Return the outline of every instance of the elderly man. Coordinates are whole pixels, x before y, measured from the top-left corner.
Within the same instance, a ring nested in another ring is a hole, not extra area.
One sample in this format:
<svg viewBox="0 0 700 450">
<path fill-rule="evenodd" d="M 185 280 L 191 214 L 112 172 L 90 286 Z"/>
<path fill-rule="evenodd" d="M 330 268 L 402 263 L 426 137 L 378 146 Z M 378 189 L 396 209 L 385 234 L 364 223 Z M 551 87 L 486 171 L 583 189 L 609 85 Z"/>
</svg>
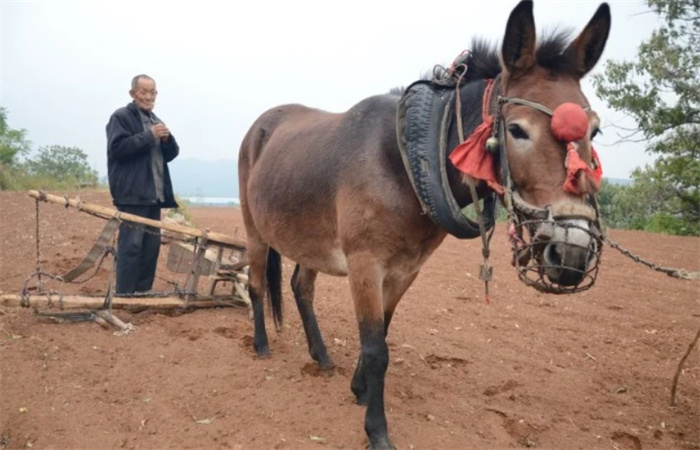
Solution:
<svg viewBox="0 0 700 450">
<path fill-rule="evenodd" d="M 160 221 L 161 208 L 177 208 L 167 163 L 179 155 L 179 146 L 167 127 L 153 112 L 157 92 L 155 80 L 146 75 L 137 75 L 132 80 L 130 94 L 133 101 L 124 107 L 119 108 L 112 114 L 106 127 L 109 183 L 114 205 L 120 211 Z M 129 294 L 152 290 L 160 247 L 160 229 L 124 222 L 120 228 L 117 253 L 116 294 Z"/>
</svg>

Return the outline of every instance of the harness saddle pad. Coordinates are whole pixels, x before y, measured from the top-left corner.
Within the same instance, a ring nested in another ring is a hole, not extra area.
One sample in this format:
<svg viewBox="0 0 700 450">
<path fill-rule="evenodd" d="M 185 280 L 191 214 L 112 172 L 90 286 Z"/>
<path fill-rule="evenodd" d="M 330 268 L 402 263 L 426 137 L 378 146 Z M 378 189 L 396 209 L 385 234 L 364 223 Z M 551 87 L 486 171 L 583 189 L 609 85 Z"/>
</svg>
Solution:
<svg viewBox="0 0 700 450">
<path fill-rule="evenodd" d="M 429 81 L 423 80 L 414 83 L 407 88 L 399 102 L 397 113 L 397 138 L 405 168 L 423 210 L 436 224 L 460 239 L 472 239 L 480 236 L 479 225 L 465 216 L 451 192 L 446 171 L 448 151 L 446 147 L 449 128 L 453 115 L 454 89 L 439 86 Z M 485 202 L 484 215 L 485 229 L 490 229 L 494 222 L 495 195 L 487 195 Z"/>
</svg>

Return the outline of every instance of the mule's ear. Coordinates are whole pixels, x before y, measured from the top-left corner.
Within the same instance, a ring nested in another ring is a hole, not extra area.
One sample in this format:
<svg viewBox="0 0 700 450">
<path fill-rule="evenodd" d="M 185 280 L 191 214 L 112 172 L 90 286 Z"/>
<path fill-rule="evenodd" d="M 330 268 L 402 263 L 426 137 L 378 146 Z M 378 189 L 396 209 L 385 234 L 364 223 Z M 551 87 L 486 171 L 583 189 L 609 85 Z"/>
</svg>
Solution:
<svg viewBox="0 0 700 450">
<path fill-rule="evenodd" d="M 611 25 L 611 16 L 610 9 L 607 3 L 603 3 L 583 30 L 570 45 L 566 51 L 573 54 L 577 73 L 582 77 L 592 69 L 598 61 L 603 51 L 608 38 Z"/>
<path fill-rule="evenodd" d="M 535 52 L 536 40 L 536 35 L 535 24 L 533 14 L 533 2 L 530 0 L 522 0 L 511 13 L 507 23 L 506 30 L 501 53 L 502 63 L 508 74 L 512 77 L 516 77 L 526 72 L 534 66 L 536 62 Z"/>
</svg>

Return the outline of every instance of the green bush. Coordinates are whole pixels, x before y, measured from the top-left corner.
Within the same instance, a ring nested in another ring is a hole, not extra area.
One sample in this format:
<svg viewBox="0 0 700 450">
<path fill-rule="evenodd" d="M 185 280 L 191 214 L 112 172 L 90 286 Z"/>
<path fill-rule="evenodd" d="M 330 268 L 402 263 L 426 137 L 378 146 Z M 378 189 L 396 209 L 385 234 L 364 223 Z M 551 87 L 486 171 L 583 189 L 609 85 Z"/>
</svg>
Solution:
<svg viewBox="0 0 700 450">
<path fill-rule="evenodd" d="M 55 183 L 60 186 L 71 186 L 75 188 L 96 186 L 98 180 L 97 171 L 91 168 L 88 162 L 86 153 L 79 148 L 54 145 L 40 148 L 37 153 L 23 163 L 23 168 L 30 179 L 44 183 Z"/>
<path fill-rule="evenodd" d="M 693 230 L 689 228 L 685 221 L 678 217 L 675 217 L 667 213 L 656 213 L 648 219 L 644 226 L 643 230 L 646 231 L 655 232 L 673 235 L 698 235 L 698 230 Z"/>
</svg>

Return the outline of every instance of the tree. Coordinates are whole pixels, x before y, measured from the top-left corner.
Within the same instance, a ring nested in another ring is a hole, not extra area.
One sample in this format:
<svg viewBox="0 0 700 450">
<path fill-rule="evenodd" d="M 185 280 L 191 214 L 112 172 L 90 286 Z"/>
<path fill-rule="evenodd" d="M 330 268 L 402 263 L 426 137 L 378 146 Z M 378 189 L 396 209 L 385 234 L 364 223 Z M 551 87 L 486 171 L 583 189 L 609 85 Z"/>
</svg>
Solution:
<svg viewBox="0 0 700 450">
<path fill-rule="evenodd" d="M 88 163 L 87 156 L 81 149 L 74 147 L 68 147 L 53 145 L 52 146 L 42 147 L 38 150 L 38 154 L 33 158 L 29 159 L 25 164 L 26 170 L 29 175 L 40 178 L 46 178 L 58 183 L 65 183 L 81 185 L 93 185 L 97 184 L 97 173 Z"/>
<path fill-rule="evenodd" d="M 700 233 L 700 229 L 691 229 L 692 225 L 676 215 L 670 214 L 667 210 L 677 209 L 679 201 L 674 188 L 663 180 L 655 177 L 656 173 L 648 168 L 642 169 L 636 169 L 632 174 L 633 183 L 629 185 L 615 185 L 603 179 L 598 196 L 598 201 L 604 225 L 610 228 L 632 229 L 686 235 L 696 235 Z"/>
<path fill-rule="evenodd" d="M 0 190 L 6 190 L 11 182 L 11 180 L 19 169 L 19 161 L 20 157 L 27 154 L 30 150 L 30 143 L 26 138 L 26 130 L 22 129 L 18 130 L 11 129 L 7 123 L 7 112 L 5 108 L 0 107 Z"/>
<path fill-rule="evenodd" d="M 657 206 L 661 209 L 655 212 L 683 222 L 684 234 L 700 234 L 700 0 L 647 0 L 647 5 L 662 18 L 662 26 L 653 32 L 648 40 L 641 44 L 635 60 L 622 62 L 608 61 L 604 73 L 596 75 L 593 81 L 598 95 L 607 101 L 613 109 L 627 113 L 638 123 L 638 129 L 624 136 L 622 140 L 635 140 L 639 142 L 648 142 L 647 151 L 659 156 L 653 166 L 637 170 L 634 177 L 640 180 L 654 180 L 655 185 L 671 191 L 674 200 Z"/>
<path fill-rule="evenodd" d="M 7 113 L 5 108 L 0 107 L 0 165 L 7 166 L 11 166 L 17 164 L 19 157 L 28 153 L 30 149 L 30 143 L 26 138 L 26 130 L 22 129 L 18 130 L 14 130 L 9 127 L 7 123 Z"/>
</svg>

